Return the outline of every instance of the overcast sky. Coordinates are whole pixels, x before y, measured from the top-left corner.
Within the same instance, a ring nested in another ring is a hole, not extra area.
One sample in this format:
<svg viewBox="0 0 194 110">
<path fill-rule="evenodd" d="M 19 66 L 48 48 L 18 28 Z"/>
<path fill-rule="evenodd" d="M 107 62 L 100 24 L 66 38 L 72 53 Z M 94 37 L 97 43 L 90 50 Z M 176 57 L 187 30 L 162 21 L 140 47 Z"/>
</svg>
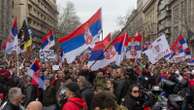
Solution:
<svg viewBox="0 0 194 110">
<path fill-rule="evenodd" d="M 74 3 L 77 14 L 80 18 L 82 23 L 84 22 L 95 13 L 97 9 L 102 8 L 102 19 L 103 24 L 104 36 L 110 32 L 114 32 L 114 31 L 119 29 L 122 28 L 118 26 L 118 17 L 123 16 L 124 16 L 128 13 L 132 11 L 136 6 L 136 0 L 57 0 L 57 4 L 59 8 L 59 12 L 60 11 L 66 6 L 67 1 L 70 1 Z"/>
</svg>

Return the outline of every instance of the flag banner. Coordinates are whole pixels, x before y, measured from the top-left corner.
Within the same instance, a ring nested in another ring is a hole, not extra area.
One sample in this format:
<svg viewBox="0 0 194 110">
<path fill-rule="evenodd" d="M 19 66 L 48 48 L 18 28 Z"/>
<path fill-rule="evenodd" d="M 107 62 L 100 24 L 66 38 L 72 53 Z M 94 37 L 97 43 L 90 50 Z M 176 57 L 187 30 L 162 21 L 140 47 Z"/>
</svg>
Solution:
<svg viewBox="0 0 194 110">
<path fill-rule="evenodd" d="M 86 49 L 91 48 L 92 48 L 99 39 L 102 32 L 102 26 L 101 13 L 101 9 L 99 9 L 90 19 L 75 30 L 71 33 L 66 36 L 63 37 L 58 39 L 58 41 L 60 44 L 60 46 L 63 51 L 63 58 L 65 58 L 67 62 L 67 63 L 71 63 L 76 60 L 77 56 L 80 56 Z"/>
<path fill-rule="evenodd" d="M 192 57 L 190 61 L 189 60 L 188 65 L 190 65 L 194 66 L 194 57 Z"/>
<path fill-rule="evenodd" d="M 111 46 L 110 46 L 105 50 L 104 50 L 107 45 L 109 44 L 107 39 L 108 39 L 108 37 L 103 40 L 103 42 L 97 43 L 97 44 L 93 50 L 91 54 L 90 58 L 88 62 L 88 66 L 90 67 L 92 71 L 94 71 L 107 66 L 108 65 L 112 63 L 114 63 L 118 65 L 123 61 L 125 54 L 127 44 L 126 41 L 127 37 L 127 33 L 123 34 L 115 38 L 111 44 Z M 107 42 L 108 44 L 106 44 Z"/>
<path fill-rule="evenodd" d="M 44 50 L 48 50 L 55 45 L 54 35 L 52 31 L 49 31 L 46 35 L 42 37 L 41 42 L 41 49 Z"/>
<path fill-rule="evenodd" d="M 3 47 L 5 51 L 6 54 L 10 54 L 14 51 L 17 51 L 18 52 L 17 48 L 18 42 L 18 34 L 17 23 L 17 19 L 15 18 L 12 24 L 12 26 L 10 32 L 8 36 L 3 43 Z"/>
<path fill-rule="evenodd" d="M 141 54 L 142 50 L 141 48 L 142 36 L 138 33 L 136 33 L 135 37 L 128 37 L 128 46 L 126 54 L 126 58 L 128 59 L 132 59 L 141 58 Z"/>
<path fill-rule="evenodd" d="M 36 59 L 28 70 L 27 73 L 27 75 L 31 77 L 32 79 L 32 84 L 34 85 L 38 85 L 40 88 L 45 89 L 45 86 L 44 81 L 40 76 L 40 70 L 41 68 L 40 61 Z"/>
<path fill-rule="evenodd" d="M 145 51 L 144 52 L 148 58 L 151 63 L 154 64 L 160 60 L 162 58 L 167 55 L 171 53 L 171 51 L 168 43 L 164 34 L 162 35 L 158 38 L 151 44 L 150 48 Z"/>
<path fill-rule="evenodd" d="M 26 18 L 23 22 L 23 24 L 20 30 L 18 37 L 20 45 L 21 50 L 23 51 L 27 51 L 27 47 L 28 49 L 32 44 L 32 32 L 29 26 L 28 25 L 27 19 Z"/>
<path fill-rule="evenodd" d="M 171 48 L 174 56 L 173 57 L 174 59 L 182 57 L 186 57 L 191 58 L 191 53 L 190 49 L 188 45 L 188 43 L 186 39 L 187 38 L 185 38 L 181 35 L 178 36 L 178 37 L 172 45 Z"/>
</svg>

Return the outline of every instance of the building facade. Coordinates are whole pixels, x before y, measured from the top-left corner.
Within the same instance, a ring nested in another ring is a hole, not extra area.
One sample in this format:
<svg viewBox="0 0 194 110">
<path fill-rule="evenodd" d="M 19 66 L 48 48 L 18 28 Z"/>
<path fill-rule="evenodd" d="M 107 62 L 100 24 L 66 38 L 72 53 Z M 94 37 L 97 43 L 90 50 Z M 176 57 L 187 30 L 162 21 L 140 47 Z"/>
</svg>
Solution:
<svg viewBox="0 0 194 110">
<path fill-rule="evenodd" d="M 156 38 L 157 36 L 158 31 L 157 30 L 158 23 L 157 22 L 157 0 L 146 0 L 142 1 L 144 2 L 143 8 L 144 24 L 144 34 L 145 32 L 144 36 L 145 40 L 152 40 Z"/>
<path fill-rule="evenodd" d="M 131 33 L 134 33 L 138 31 L 139 27 L 143 27 L 143 31 L 142 29 L 139 31 L 142 31 L 144 38 L 144 40 L 150 40 L 152 41 L 161 34 L 165 33 L 170 44 L 174 40 L 179 36 L 177 35 L 181 34 L 186 37 L 191 41 L 190 46 L 192 48 L 194 48 L 194 0 L 137 0 L 137 10 L 136 8 L 128 19 L 128 24 L 127 31 Z M 142 18 L 141 20 L 143 21 L 138 21 L 140 20 L 138 16 L 139 13 L 143 13 L 141 17 Z"/>
<path fill-rule="evenodd" d="M 189 36 L 190 36 L 189 34 L 190 32 L 194 32 L 194 18 L 193 20 L 194 16 L 194 1 L 192 0 L 171 0 L 170 8 L 172 13 L 172 19 L 171 17 L 172 25 L 171 31 L 172 35 L 172 40 L 176 38 L 180 33 L 188 37 L 188 39 L 190 39 Z"/>
<path fill-rule="evenodd" d="M 143 0 L 137 0 L 137 7 L 140 7 L 132 11 L 131 15 L 128 19 L 127 24 L 128 25 L 125 31 L 129 33 L 130 35 L 134 35 L 137 31 L 138 32 L 142 34 L 144 34 L 143 19 L 143 10 L 142 12 L 143 8 Z"/>
<path fill-rule="evenodd" d="M 10 27 L 11 27 L 12 12 L 13 9 L 12 0 L 0 0 L 0 43 L 7 35 L 8 37 Z"/>
<path fill-rule="evenodd" d="M 170 7 L 169 3 L 170 5 L 170 0 L 158 0 L 157 9 L 158 14 L 157 18 L 158 16 L 158 22 L 157 20 L 158 26 L 158 34 L 162 34 L 162 33 L 166 34 L 168 42 L 169 40 L 170 42 L 170 38 L 172 34 L 171 33 L 171 25 L 172 27 L 171 22 L 171 12 Z"/>
<path fill-rule="evenodd" d="M 20 26 L 21 28 L 24 19 L 27 19 L 30 26 L 32 30 L 32 35 L 33 33 L 34 38 L 36 38 L 40 39 L 44 34 L 48 32 L 48 30 L 56 30 L 57 28 L 57 19 L 58 13 L 56 4 L 56 0 L 18 0 L 16 1 L 14 0 L 13 4 L 14 8 L 13 13 L 14 17 L 17 17 L 18 21 L 19 28 Z"/>
</svg>

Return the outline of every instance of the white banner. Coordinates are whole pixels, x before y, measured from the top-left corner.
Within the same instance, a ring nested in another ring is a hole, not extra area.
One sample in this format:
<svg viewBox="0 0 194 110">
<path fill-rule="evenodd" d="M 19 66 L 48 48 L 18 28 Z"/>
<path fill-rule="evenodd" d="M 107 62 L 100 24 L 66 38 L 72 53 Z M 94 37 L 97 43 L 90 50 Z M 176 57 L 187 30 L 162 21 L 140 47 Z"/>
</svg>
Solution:
<svg viewBox="0 0 194 110">
<path fill-rule="evenodd" d="M 144 52 L 148 57 L 149 61 L 153 64 L 155 64 L 157 62 L 166 55 L 170 53 L 171 52 L 170 49 L 169 45 L 166 39 L 165 35 L 163 35 L 161 36 L 154 41 L 151 45 L 149 49 L 148 49 Z"/>
<path fill-rule="evenodd" d="M 40 60 L 41 59 L 44 61 L 48 61 L 48 59 L 52 61 L 55 61 L 56 57 L 56 56 L 54 52 L 54 50 L 40 50 L 39 53 Z"/>
</svg>

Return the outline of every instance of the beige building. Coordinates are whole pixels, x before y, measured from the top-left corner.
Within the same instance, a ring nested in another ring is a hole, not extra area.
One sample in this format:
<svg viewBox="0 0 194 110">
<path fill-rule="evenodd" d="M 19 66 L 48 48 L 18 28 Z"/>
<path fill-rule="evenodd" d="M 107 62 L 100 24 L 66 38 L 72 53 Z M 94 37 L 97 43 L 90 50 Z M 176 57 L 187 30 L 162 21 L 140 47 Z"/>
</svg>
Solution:
<svg viewBox="0 0 194 110">
<path fill-rule="evenodd" d="M 164 33 L 164 35 L 165 33 L 169 42 L 170 42 L 172 34 L 171 31 L 172 24 L 171 23 L 171 16 L 172 18 L 171 14 L 170 5 L 171 1 L 169 0 L 158 0 L 157 8 L 158 12 L 158 17 L 157 15 L 158 19 L 158 34 Z"/>
<path fill-rule="evenodd" d="M 131 15 L 128 19 L 127 23 L 128 25 L 126 29 L 126 30 L 130 35 L 134 35 L 137 31 L 138 32 L 142 34 L 144 34 L 143 19 L 143 10 L 142 12 L 143 8 L 143 0 L 137 0 L 137 7 L 139 7 L 139 8 L 132 11 Z"/>
<path fill-rule="evenodd" d="M 13 3 L 13 16 L 18 18 L 18 23 L 19 27 L 21 27 L 24 19 L 27 18 L 28 20 L 28 22 L 32 30 L 32 33 L 34 37 L 39 39 L 49 30 L 56 30 L 57 28 L 57 19 L 58 13 L 56 4 L 56 0 L 13 0 L 12 5 Z"/>
<path fill-rule="evenodd" d="M 144 24 L 144 39 L 147 40 L 154 40 L 157 36 L 158 31 L 157 30 L 157 0 L 144 0 L 143 3 L 143 8 Z"/>
<path fill-rule="evenodd" d="M 179 34 L 183 35 L 192 41 L 192 45 L 189 45 L 194 48 L 194 0 L 137 0 L 137 9 L 134 10 L 131 15 L 128 19 L 128 23 L 127 30 L 129 33 L 142 32 L 145 40 L 151 40 L 153 41 L 159 34 L 164 33 L 166 34 L 167 38 L 170 43 L 176 39 Z"/>
<path fill-rule="evenodd" d="M 8 36 L 11 23 L 12 13 L 13 6 L 12 5 L 12 1 L 10 0 L 0 0 L 0 42 L 7 36 Z"/>
<path fill-rule="evenodd" d="M 187 34 L 191 33 L 189 32 L 194 32 L 194 0 L 171 0 L 170 6 L 171 14 L 172 18 L 171 16 L 172 29 L 171 27 L 172 38 L 171 40 L 175 39 L 181 32 L 184 36 L 191 36 Z"/>
</svg>

